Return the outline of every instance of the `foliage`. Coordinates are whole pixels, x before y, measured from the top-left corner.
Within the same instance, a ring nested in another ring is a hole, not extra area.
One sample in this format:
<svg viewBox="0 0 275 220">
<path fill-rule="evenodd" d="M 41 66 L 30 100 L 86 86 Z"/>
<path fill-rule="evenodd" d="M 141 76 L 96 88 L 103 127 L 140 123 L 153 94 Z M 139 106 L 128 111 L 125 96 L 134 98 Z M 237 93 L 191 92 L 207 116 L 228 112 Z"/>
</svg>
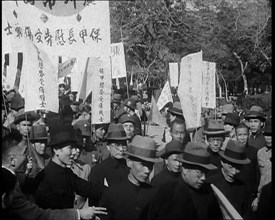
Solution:
<svg viewBox="0 0 275 220">
<path fill-rule="evenodd" d="M 237 89 L 242 93 L 243 83 L 240 74 L 240 65 L 233 53 L 237 53 L 243 63 L 247 63 L 245 71 L 249 85 L 254 87 L 260 83 L 264 85 L 270 82 L 271 74 L 271 10 L 270 1 L 264 0 L 249 0 L 245 1 L 231 0 L 206 0 L 202 1 L 194 0 L 160 0 L 156 1 L 152 0 L 138 0 L 134 1 L 110 1 L 111 23 L 111 39 L 112 43 L 123 41 L 125 48 L 127 72 L 130 80 L 130 75 L 133 74 L 134 79 L 144 78 L 144 75 L 148 75 L 147 84 L 156 87 L 162 87 L 168 78 L 169 62 L 179 62 L 182 57 L 188 54 L 203 50 L 203 59 L 209 61 L 217 63 L 218 72 L 223 75 L 229 85 L 229 88 Z M 193 7 L 190 9 L 190 3 Z"/>
</svg>

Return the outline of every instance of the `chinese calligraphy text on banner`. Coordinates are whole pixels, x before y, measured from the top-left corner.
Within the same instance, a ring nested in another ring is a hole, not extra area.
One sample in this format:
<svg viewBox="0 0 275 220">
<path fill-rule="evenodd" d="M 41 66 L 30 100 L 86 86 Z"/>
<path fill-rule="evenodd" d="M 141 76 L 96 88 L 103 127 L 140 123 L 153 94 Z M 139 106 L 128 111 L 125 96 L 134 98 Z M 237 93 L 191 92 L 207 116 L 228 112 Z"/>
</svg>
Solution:
<svg viewBox="0 0 275 220">
<path fill-rule="evenodd" d="M 88 71 L 89 73 L 91 69 L 93 82 L 92 91 L 92 124 L 110 123 L 110 116 L 111 108 L 110 104 L 111 100 L 111 78 L 110 69 L 107 68 L 102 61 L 96 58 L 90 57 L 89 60 L 88 67 Z"/>
<path fill-rule="evenodd" d="M 112 72 L 112 78 L 119 78 L 126 77 L 126 69 L 125 60 L 124 47 L 123 43 L 114 43 L 112 44 L 111 45 L 111 54 Z"/>
<path fill-rule="evenodd" d="M 25 42 L 25 59 L 28 65 L 24 65 L 25 79 L 25 90 L 24 88 L 25 96 L 25 111 L 31 111 L 39 109 L 52 111 L 57 113 L 59 104 L 58 103 L 58 86 L 57 69 L 56 72 L 50 60 L 47 55 L 44 51 L 38 49 L 31 41 L 26 39 Z"/>
<path fill-rule="evenodd" d="M 212 62 L 203 61 L 202 83 L 202 107 L 209 108 L 213 108 L 213 110 L 216 106 L 216 80 L 215 76 L 216 70 L 216 63 Z"/>
<path fill-rule="evenodd" d="M 178 73 L 179 75 L 178 71 L 179 73 L 178 67 L 178 63 L 169 63 L 169 69 L 170 83 L 171 87 L 177 87 L 178 85 Z"/>
<path fill-rule="evenodd" d="M 201 90 L 202 84 L 202 51 L 187 55 L 181 59 L 180 70 L 180 80 L 178 90 L 177 92 L 180 99 L 184 117 L 185 117 L 187 130 L 189 128 L 195 128 L 201 125 L 200 119 L 201 115 L 201 100 L 202 88 Z"/>
<path fill-rule="evenodd" d="M 110 29 L 109 6 L 109 1 L 98 1 L 86 6 L 80 11 L 78 13 L 67 16 L 56 16 L 38 8 L 33 5 L 24 3 L 24 1 L 6 1 L 2 3 L 2 17 L 4 17 L 4 24 L 2 21 L 2 34 L 3 40 L 11 41 L 12 48 L 15 50 L 22 51 L 22 40 L 26 38 L 30 39 L 40 49 L 51 55 L 78 57 L 101 56 L 110 56 Z M 9 50 L 8 46 L 5 50 Z"/>
</svg>

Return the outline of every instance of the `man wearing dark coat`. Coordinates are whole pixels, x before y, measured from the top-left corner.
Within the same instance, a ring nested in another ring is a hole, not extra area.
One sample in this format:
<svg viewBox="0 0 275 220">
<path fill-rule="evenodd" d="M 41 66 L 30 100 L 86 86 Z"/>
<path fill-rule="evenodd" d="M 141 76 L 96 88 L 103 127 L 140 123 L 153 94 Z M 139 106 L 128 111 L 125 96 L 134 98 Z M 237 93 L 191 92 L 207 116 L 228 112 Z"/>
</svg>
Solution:
<svg viewBox="0 0 275 220">
<path fill-rule="evenodd" d="M 126 164 L 126 160 L 123 157 L 123 152 L 126 150 L 128 138 L 122 124 L 118 123 L 118 124 L 111 123 L 109 127 L 106 135 L 107 147 L 110 153 L 108 158 L 99 163 L 92 167 L 90 175 L 89 180 L 93 185 L 96 185 L 99 191 L 100 197 L 98 198 L 93 197 L 89 198 L 89 206 L 96 206 L 98 203 L 103 192 L 105 188 L 111 186 L 116 183 L 119 183 L 127 179 L 128 173 L 129 173 L 129 169 Z"/>
<path fill-rule="evenodd" d="M 246 184 L 239 178 L 239 174 L 243 166 L 244 165 L 250 163 L 250 161 L 245 154 L 245 144 L 240 142 L 236 140 L 229 140 L 226 147 L 224 151 L 220 151 L 219 153 L 222 158 L 221 161 L 222 166 L 217 173 L 212 176 L 208 178 L 208 182 L 214 184 L 224 195 L 236 210 L 245 220 L 248 213 L 248 205 L 249 193 Z"/>
<path fill-rule="evenodd" d="M 143 137 L 139 135 L 136 135 L 130 144 L 128 149 L 125 153 L 127 162 L 127 166 L 131 169 L 128 175 L 128 179 L 118 184 L 115 184 L 104 192 L 99 204 L 107 208 L 108 214 L 104 216 L 100 216 L 101 220 L 111 219 L 115 220 L 115 219 L 119 220 L 124 219 L 132 220 L 139 219 L 146 219 L 147 208 L 149 203 L 155 194 L 157 189 L 155 188 L 147 182 L 150 174 L 153 168 L 153 163 L 159 160 L 156 156 L 156 145 L 154 141 L 149 137 Z"/>
<path fill-rule="evenodd" d="M 216 169 L 216 167 L 209 163 L 209 154 L 207 151 L 207 147 L 204 143 L 198 142 L 189 142 L 186 146 L 182 155 L 177 158 L 182 164 L 181 178 L 173 182 L 169 182 L 161 187 L 151 202 L 148 214 L 148 219 L 153 220 L 176 220 L 180 219 L 193 220 L 208 220 L 222 219 L 222 215 L 219 204 L 209 183 L 205 182 L 205 172 L 208 170 Z"/>
<path fill-rule="evenodd" d="M 176 180 L 181 177 L 181 162 L 180 162 L 176 159 L 179 154 L 183 153 L 182 149 L 181 148 L 181 142 L 177 140 L 172 140 L 172 141 L 165 145 L 165 151 L 161 156 L 161 158 L 163 158 L 165 162 L 165 168 L 159 173 L 152 178 L 151 183 L 153 185 L 157 187 L 159 187 L 163 185 L 168 182 Z"/>
<path fill-rule="evenodd" d="M 96 187 L 91 183 L 81 178 L 74 174 L 70 167 L 74 162 L 75 157 L 78 149 L 75 148 L 76 144 L 76 139 L 75 132 L 70 125 L 59 124 L 55 127 L 50 127 L 50 141 L 49 146 L 53 147 L 54 154 L 51 160 L 42 172 L 41 177 L 42 175 L 41 181 L 36 192 L 35 199 L 35 203 L 44 208 L 60 209 L 69 208 L 73 208 L 75 198 L 75 194 L 85 197 L 99 197 L 98 191 Z"/>
</svg>

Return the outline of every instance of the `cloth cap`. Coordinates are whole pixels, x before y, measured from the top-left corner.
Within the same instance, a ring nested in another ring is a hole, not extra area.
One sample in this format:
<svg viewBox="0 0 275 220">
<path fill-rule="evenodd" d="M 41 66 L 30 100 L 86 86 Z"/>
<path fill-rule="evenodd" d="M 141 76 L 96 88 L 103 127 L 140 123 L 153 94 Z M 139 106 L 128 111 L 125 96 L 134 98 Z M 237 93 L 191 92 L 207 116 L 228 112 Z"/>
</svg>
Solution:
<svg viewBox="0 0 275 220">
<path fill-rule="evenodd" d="M 134 120 L 132 116 L 128 114 L 123 114 L 119 117 L 119 121 L 118 122 L 122 124 L 128 122 L 130 122 L 134 124 L 135 126 L 135 124 Z"/>
<path fill-rule="evenodd" d="M 112 102 L 115 103 L 121 103 L 122 99 L 121 94 L 115 93 L 114 95 L 113 93 L 113 98 Z"/>
<path fill-rule="evenodd" d="M 141 159 L 142 160 L 155 163 L 158 162 L 159 162 L 163 159 L 157 157 L 156 154 L 156 144 L 152 138 L 148 137 L 141 136 L 139 135 L 135 135 L 133 139 L 131 143 L 130 143 L 126 152 L 124 152 L 125 155 Z"/>
<path fill-rule="evenodd" d="M 191 165 L 196 165 L 206 169 L 211 170 L 216 169 L 217 167 L 210 163 L 210 155 L 207 150 L 207 146 L 205 143 L 199 142 L 188 142 L 184 150 L 183 154 L 181 154 L 177 156 L 177 160 L 183 163 Z"/>
<path fill-rule="evenodd" d="M 224 123 L 225 125 L 226 123 L 234 126 L 238 126 L 240 122 L 240 118 L 237 113 L 228 113 L 226 116 Z"/>
<path fill-rule="evenodd" d="M 224 151 L 219 151 L 220 156 L 230 162 L 237 164 L 246 164 L 250 163 L 250 159 L 247 158 L 245 151 L 245 143 L 242 143 L 236 140 L 229 140 Z"/>
</svg>

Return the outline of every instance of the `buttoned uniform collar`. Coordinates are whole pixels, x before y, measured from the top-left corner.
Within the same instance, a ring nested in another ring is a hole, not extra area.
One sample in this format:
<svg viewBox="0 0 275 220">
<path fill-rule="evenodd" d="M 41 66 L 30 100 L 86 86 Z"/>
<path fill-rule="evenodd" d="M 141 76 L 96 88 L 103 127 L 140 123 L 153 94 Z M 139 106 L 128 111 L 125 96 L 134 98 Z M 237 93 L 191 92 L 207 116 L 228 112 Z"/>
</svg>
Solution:
<svg viewBox="0 0 275 220">
<path fill-rule="evenodd" d="M 14 171 L 7 167 L 2 165 L 2 168 L 4 168 L 8 170 L 14 175 L 16 175 Z"/>
<path fill-rule="evenodd" d="M 117 169 L 121 167 L 126 166 L 126 160 L 124 158 L 120 159 L 117 159 L 113 157 L 112 157 L 110 154 L 108 158 L 107 158 L 112 167 L 115 167 L 113 168 Z"/>
<path fill-rule="evenodd" d="M 250 134 L 249 137 L 251 137 L 255 139 L 256 137 L 262 134 L 262 129 L 258 130 L 254 135 L 250 130 Z"/>
</svg>

